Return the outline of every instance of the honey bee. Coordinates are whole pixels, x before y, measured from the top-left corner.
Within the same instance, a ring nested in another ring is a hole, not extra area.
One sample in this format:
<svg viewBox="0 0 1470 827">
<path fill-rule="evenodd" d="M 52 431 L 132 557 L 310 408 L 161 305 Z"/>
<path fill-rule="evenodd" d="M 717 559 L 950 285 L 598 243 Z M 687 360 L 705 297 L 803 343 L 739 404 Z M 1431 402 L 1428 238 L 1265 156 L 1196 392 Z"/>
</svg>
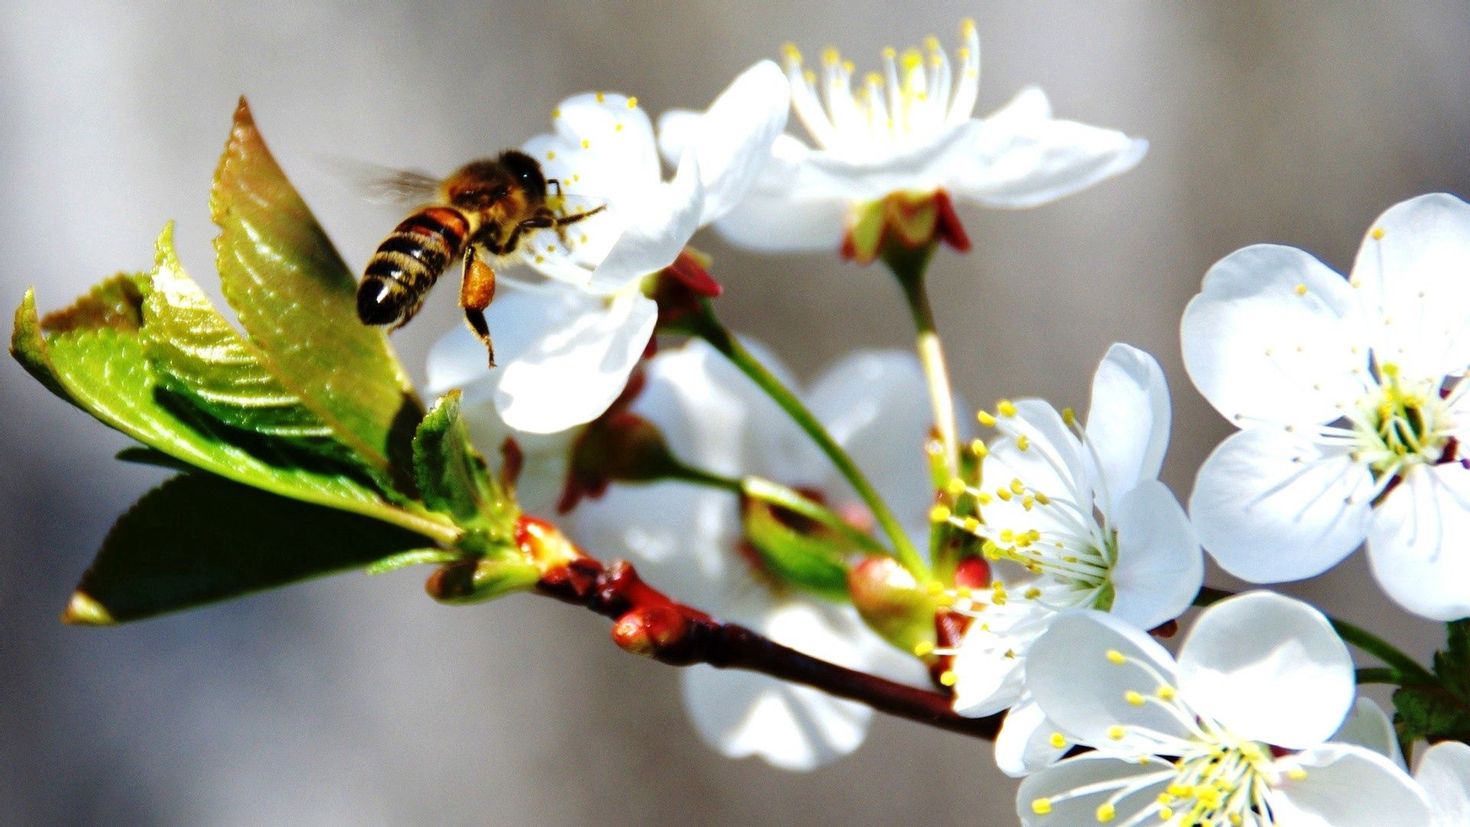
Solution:
<svg viewBox="0 0 1470 827">
<path fill-rule="evenodd" d="M 431 287 L 454 259 L 462 259 L 463 271 L 459 302 L 470 328 L 486 346 L 490 366 L 495 366 L 493 345 L 484 313 L 494 296 L 496 275 L 492 265 L 511 256 L 538 230 L 553 229 L 565 244 L 565 227 L 604 211 L 605 204 L 571 214 L 561 209 L 568 196 L 562 196 L 559 180 L 546 178 L 538 161 L 520 151 L 508 150 L 491 159 L 473 160 L 441 181 L 413 173 L 400 173 L 381 185 L 396 196 L 431 196 L 431 200 L 403 219 L 377 249 L 367 265 L 357 293 L 357 314 L 364 324 L 403 326 L 417 313 Z"/>
</svg>

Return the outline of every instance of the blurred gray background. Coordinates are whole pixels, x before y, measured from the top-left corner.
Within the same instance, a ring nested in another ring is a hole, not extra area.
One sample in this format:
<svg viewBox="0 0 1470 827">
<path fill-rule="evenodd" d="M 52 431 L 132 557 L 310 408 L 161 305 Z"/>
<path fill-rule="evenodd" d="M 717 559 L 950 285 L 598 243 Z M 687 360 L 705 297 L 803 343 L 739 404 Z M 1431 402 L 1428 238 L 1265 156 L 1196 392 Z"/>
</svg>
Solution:
<svg viewBox="0 0 1470 827">
<path fill-rule="evenodd" d="M 597 87 L 637 94 L 648 110 L 703 106 L 741 69 L 792 40 L 811 54 L 830 42 L 868 68 L 883 45 L 913 45 L 932 32 L 952 49 L 959 19 L 976 17 L 983 44 L 980 113 L 991 111 L 1027 82 L 1043 85 L 1061 115 L 1149 137 L 1153 148 L 1138 170 L 1061 203 L 1022 213 L 961 209 L 975 252 L 939 255 L 930 281 L 959 388 L 973 402 L 1027 394 L 1084 407 L 1090 374 L 1110 341 L 1129 341 L 1159 356 L 1175 394 L 1175 433 L 1165 479 L 1185 498 L 1200 461 L 1229 430 L 1190 388 L 1178 358 L 1177 319 L 1211 262 L 1245 244 L 1275 240 L 1305 248 L 1343 269 L 1373 217 L 1396 201 L 1427 191 L 1470 192 L 1470 8 L 1465 3 L 1071 2 L 879 2 L 458 3 L 0 3 L 1 298 L 11 307 L 35 284 L 42 308 L 60 307 L 104 275 L 149 267 L 153 236 L 173 217 L 184 262 L 202 282 L 212 278 L 206 194 L 237 95 L 247 93 L 272 148 L 351 264 L 359 267 L 399 214 L 361 201 L 322 160 L 338 156 L 441 172 L 547 129 L 549 109 L 564 95 Z M 127 441 L 50 396 L 8 359 L 0 363 L 0 520 L 0 819 L 7 823 L 305 824 L 504 823 L 1011 823 L 1014 786 L 994 772 L 987 744 L 883 718 L 857 755 L 807 776 L 719 758 L 696 742 L 679 706 L 674 670 L 617 652 L 601 619 L 529 596 L 453 610 L 423 597 L 419 570 L 380 578 L 345 576 L 111 631 L 65 628 L 55 618 L 113 518 L 164 475 L 112 460 Z M 719 303 L 727 320 L 766 339 L 805 377 L 854 346 L 907 346 L 911 333 L 896 291 L 881 271 L 842 265 L 831 255 L 761 259 L 701 238 L 729 292 Z M 1440 633 L 1386 603 L 1359 558 L 1298 591 L 1425 656 Z M 458 320 L 452 290 L 442 289 L 395 344 L 419 377 L 429 343 Z"/>
</svg>

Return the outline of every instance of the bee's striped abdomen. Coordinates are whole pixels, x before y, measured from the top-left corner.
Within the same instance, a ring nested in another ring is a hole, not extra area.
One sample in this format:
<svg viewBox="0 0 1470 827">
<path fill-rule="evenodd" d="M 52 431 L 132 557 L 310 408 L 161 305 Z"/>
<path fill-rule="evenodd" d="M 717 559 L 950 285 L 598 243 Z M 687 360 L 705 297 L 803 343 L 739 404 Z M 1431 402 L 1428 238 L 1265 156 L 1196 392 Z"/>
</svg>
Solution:
<svg viewBox="0 0 1470 827">
<path fill-rule="evenodd" d="M 403 220 L 381 244 L 367 265 L 357 296 L 359 319 L 366 324 L 406 323 L 417 311 L 428 291 L 448 265 L 462 256 L 471 230 L 469 220 L 458 209 L 442 206 L 431 206 L 420 210 Z"/>
</svg>

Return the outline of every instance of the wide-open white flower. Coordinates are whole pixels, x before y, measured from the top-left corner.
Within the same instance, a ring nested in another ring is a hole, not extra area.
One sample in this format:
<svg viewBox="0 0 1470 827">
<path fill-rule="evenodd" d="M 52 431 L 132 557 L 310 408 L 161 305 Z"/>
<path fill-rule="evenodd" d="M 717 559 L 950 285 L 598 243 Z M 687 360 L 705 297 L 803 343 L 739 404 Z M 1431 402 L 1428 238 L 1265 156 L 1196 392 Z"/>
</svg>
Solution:
<svg viewBox="0 0 1470 827">
<path fill-rule="evenodd" d="M 1334 825 L 1428 824 L 1429 804 L 1412 780 L 1389 759 L 1365 747 L 1328 742 L 1353 703 L 1354 683 L 1351 657 L 1324 616 L 1308 605 L 1270 592 L 1253 592 L 1222 601 L 1203 612 L 1182 646 L 1178 661 L 1146 634 L 1111 615 L 1088 610 L 1061 615 L 1032 647 L 1028 658 L 1027 683 L 1038 705 L 1064 736 L 1095 750 L 1044 769 L 1021 783 L 1016 808 L 1023 824 Z"/>
<path fill-rule="evenodd" d="M 1259 245 L 1239 250 L 1214 265 L 1185 312 L 1181 328 L 1185 366 L 1202 395 L 1242 430 L 1225 440 L 1203 464 L 1189 505 L 1203 545 L 1228 572 L 1252 582 L 1277 582 L 1314 576 L 1336 564 L 1366 539 L 1373 571 L 1386 592 L 1407 610 L 1442 621 L 1470 615 L 1470 473 L 1460 460 L 1461 445 L 1470 435 L 1470 387 L 1463 379 L 1470 355 L 1470 205 L 1452 196 L 1435 194 L 1412 199 L 1390 208 L 1373 224 L 1362 243 L 1350 278 L 1344 279 L 1313 257 L 1289 246 Z"/>
<path fill-rule="evenodd" d="M 765 250 L 830 250 L 839 247 L 853 206 L 898 193 L 943 193 L 992 207 L 1032 207 L 1067 195 L 1136 166 L 1148 144 L 1115 131 L 1053 118 L 1046 96 L 1036 87 L 1025 88 L 1013 101 L 984 120 L 973 117 L 980 74 L 980 46 L 975 24 L 967 19 L 962 26 L 962 43 L 953 66 L 936 38 L 929 38 L 923 50 L 884 50 L 881 71 L 855 77 L 855 67 L 834 49 L 825 50 L 819 70 L 808 69 L 794 46 L 787 46 L 786 62 L 795 112 L 816 145 L 812 148 L 795 137 L 782 136 L 773 144 L 771 161 L 752 193 L 715 227 L 734 243 Z M 660 144 L 667 157 L 678 157 L 691 136 L 700 131 L 698 114 L 672 111 L 660 119 Z"/>
<path fill-rule="evenodd" d="M 657 320 L 657 305 L 640 291 L 642 277 L 671 265 L 698 228 L 720 217 L 751 187 L 786 119 L 790 92 L 781 70 L 768 60 L 746 69 L 702 115 L 706 129 L 693 137 L 681 155 L 674 179 L 663 180 L 652 124 L 635 98 L 609 93 L 589 93 L 565 99 L 553 113 L 554 132 L 533 138 L 521 148 L 540 162 L 548 179 L 556 179 L 564 192 L 590 204 L 606 204 L 606 210 L 568 227 L 566 244 L 552 232 L 536 232 L 523 254 L 526 261 L 551 279 L 537 286 L 501 279 L 547 308 L 531 312 L 532 317 L 559 316 L 559 324 L 539 329 L 516 348 L 497 347 L 502 367 L 455 369 L 466 380 L 492 383 L 494 403 L 505 423 L 519 431 L 542 434 L 560 431 L 595 419 L 618 396 L 651 337 Z M 498 343 L 504 329 L 518 322 L 517 314 L 498 301 L 485 314 Z M 458 329 L 441 341 L 442 352 L 469 355 L 470 332 Z"/>
<path fill-rule="evenodd" d="M 847 667 L 915 681 L 925 679 L 918 661 L 899 652 L 866 628 L 853 610 L 808 597 L 782 586 L 762 571 L 758 556 L 744 547 L 738 499 L 727 491 L 672 482 L 614 486 L 599 500 L 584 502 L 570 516 L 569 533 L 595 556 L 624 556 L 637 564 L 645 580 L 671 597 L 727 621 L 743 624 L 782 644 Z M 674 456 L 695 467 L 729 477 L 756 474 L 806 491 L 820 492 L 838 513 L 854 512 L 860 503 L 823 458 L 769 398 L 709 345 L 697 340 L 649 360 L 647 384 L 631 409 L 658 426 Z M 781 768 L 807 771 L 853 751 L 864 740 L 871 708 L 762 675 L 695 665 L 682 673 L 685 705 L 702 740 L 729 757 L 756 755 Z M 913 356 L 896 352 L 857 353 L 832 368 L 804 395 L 810 408 L 876 483 L 893 509 L 923 536 L 930 486 L 918 453 L 929 428 L 922 376 Z"/>
<path fill-rule="evenodd" d="M 1203 580 L 1203 557 L 1183 510 L 1158 478 L 1170 431 L 1169 397 L 1163 374 L 1153 357 L 1131 346 L 1114 344 L 1096 371 L 1086 427 L 1080 427 L 1069 409 L 1060 414 L 1043 400 L 1002 401 L 996 414 L 982 414 L 981 420 L 999 431 L 982 462 L 983 485 L 964 489 L 980 503 L 981 518 L 949 517 L 952 523 L 984 539 L 986 557 L 998 563 L 991 587 L 960 595 L 954 607 L 973 617 L 954 660 L 955 709 L 962 714 L 979 716 L 997 713 L 1021 701 L 1028 649 L 1061 610 L 1084 608 L 1107 611 L 1138 628 L 1146 630 L 1178 616 L 1189 606 Z M 1018 756 L 1034 732 L 1032 728 L 1007 732 L 1002 755 Z M 1019 773 L 1034 766 L 1002 760 L 1004 770 Z M 1003 564 L 1013 564 L 1020 577 L 1005 577 Z"/>
</svg>

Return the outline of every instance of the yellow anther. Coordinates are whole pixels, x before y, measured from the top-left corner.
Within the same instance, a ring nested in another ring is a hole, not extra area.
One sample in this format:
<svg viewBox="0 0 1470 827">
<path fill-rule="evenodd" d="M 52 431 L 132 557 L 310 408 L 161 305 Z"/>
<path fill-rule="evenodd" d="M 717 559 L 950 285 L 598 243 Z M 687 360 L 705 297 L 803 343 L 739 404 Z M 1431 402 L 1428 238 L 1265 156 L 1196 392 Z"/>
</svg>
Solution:
<svg viewBox="0 0 1470 827">
<path fill-rule="evenodd" d="M 1002 399 L 997 404 L 997 415 L 1004 417 L 1008 417 L 1015 416 L 1017 412 L 1017 408 L 1010 400 Z"/>
<path fill-rule="evenodd" d="M 842 68 L 845 75 L 851 76 L 855 69 L 855 64 L 850 60 L 844 59 L 841 63 Z"/>
<path fill-rule="evenodd" d="M 923 58 L 921 53 L 915 49 L 908 49 L 901 55 L 900 65 L 906 73 L 915 71 L 921 68 L 923 64 Z"/>
<path fill-rule="evenodd" d="M 995 494 L 1003 501 L 1010 502 L 1014 496 L 1010 490 L 1003 488 L 1001 488 L 996 490 Z"/>
<path fill-rule="evenodd" d="M 1110 803 L 1105 803 L 1098 806 L 1095 814 L 1096 820 L 1100 823 L 1108 823 L 1112 821 L 1116 818 L 1116 809 L 1114 805 Z"/>
<path fill-rule="evenodd" d="M 865 84 L 868 86 L 881 88 L 884 84 L 884 79 L 878 72 L 868 72 L 865 76 Z"/>
<path fill-rule="evenodd" d="M 932 52 L 935 51 L 941 51 L 942 49 L 940 42 L 937 37 L 931 35 L 924 39 L 924 45 L 925 49 Z"/>
<path fill-rule="evenodd" d="M 1375 240 L 1382 240 L 1385 234 L 1385 230 L 1381 227 L 1374 227 L 1369 235 Z"/>
<path fill-rule="evenodd" d="M 944 670 L 939 677 L 939 683 L 944 686 L 949 687 L 953 687 L 956 683 L 957 679 L 955 673 L 951 670 Z"/>
<path fill-rule="evenodd" d="M 993 497 L 987 492 L 982 492 L 976 493 L 976 499 L 982 506 L 991 504 L 993 501 Z"/>
<path fill-rule="evenodd" d="M 1023 452 L 1027 451 L 1031 444 L 1028 436 L 1021 434 L 1017 436 L 1015 441 L 1018 449 Z"/>
<path fill-rule="evenodd" d="M 935 651 L 935 644 L 930 641 L 921 641 L 913 645 L 913 654 L 917 657 L 925 657 L 931 654 Z"/>
<path fill-rule="evenodd" d="M 1161 699 L 1167 701 L 1172 701 L 1176 696 L 1176 691 L 1171 685 L 1162 685 L 1156 689 L 1155 694 Z"/>
<path fill-rule="evenodd" d="M 839 50 L 834 47 L 829 46 L 824 49 L 822 53 L 822 63 L 826 66 L 833 66 L 838 65 L 841 61 L 841 56 Z"/>
<path fill-rule="evenodd" d="M 1304 283 L 1298 283 L 1294 288 L 1294 292 L 1299 296 L 1305 296 L 1308 291 L 1307 285 Z"/>
<path fill-rule="evenodd" d="M 946 484 L 946 492 L 952 496 L 958 496 L 966 491 L 967 485 L 965 481 L 959 478 L 951 478 Z"/>
<path fill-rule="evenodd" d="M 1174 812 L 1172 808 L 1164 806 L 1158 810 L 1157 814 L 1160 820 L 1166 823 L 1172 820 L 1174 816 Z"/>
<path fill-rule="evenodd" d="M 1293 767 L 1287 771 L 1287 777 L 1294 781 L 1300 781 L 1306 779 L 1308 772 L 1300 767 Z"/>
<path fill-rule="evenodd" d="M 615 132 L 620 132 L 624 129 L 624 124 L 620 122 L 615 124 L 614 129 Z"/>
<path fill-rule="evenodd" d="M 975 34 L 977 32 L 977 28 L 975 22 L 972 18 L 965 18 L 961 20 L 960 28 L 962 36 L 968 37 Z"/>
<path fill-rule="evenodd" d="M 1107 729 L 1106 734 L 1109 739 L 1116 741 L 1123 739 L 1126 734 L 1125 728 L 1121 725 L 1114 724 Z"/>
<path fill-rule="evenodd" d="M 1051 502 L 1050 498 L 1042 492 L 1038 491 L 1033 493 L 1036 501 L 1036 502 L 1044 506 L 1049 505 Z"/>
<path fill-rule="evenodd" d="M 605 102 L 606 97 L 604 92 L 595 92 L 595 99 L 597 103 L 601 103 Z"/>
<path fill-rule="evenodd" d="M 638 105 L 638 98 L 635 96 L 627 98 L 626 105 L 628 109 L 636 109 Z"/>
<path fill-rule="evenodd" d="M 802 76 L 805 83 L 809 85 L 814 85 L 816 81 L 816 75 L 814 71 L 808 69 L 803 71 Z"/>
<path fill-rule="evenodd" d="M 997 421 L 995 417 L 989 413 L 983 410 L 977 412 L 976 417 L 980 424 L 989 427 L 993 427 Z"/>
<path fill-rule="evenodd" d="M 1028 495 L 1022 498 L 1022 505 L 1024 510 L 1029 512 L 1034 507 L 1036 500 L 1034 496 Z"/>
<path fill-rule="evenodd" d="M 551 116 L 554 120 L 561 117 L 561 110 L 558 108 L 552 110 Z"/>
<path fill-rule="evenodd" d="M 981 525 L 981 521 L 973 516 L 969 516 L 964 519 L 963 524 L 963 529 L 971 534 L 978 532 Z"/>
<path fill-rule="evenodd" d="M 1013 478 L 1009 485 L 1010 491 L 1015 494 L 1022 494 L 1025 490 L 1025 486 L 1019 478 Z"/>
<path fill-rule="evenodd" d="M 544 263 L 545 260 L 543 256 L 537 255 L 535 258 L 535 262 L 538 264 Z"/>
<path fill-rule="evenodd" d="M 1136 707 L 1140 707 L 1144 705 L 1145 701 L 1145 697 L 1140 693 L 1135 690 L 1127 690 L 1124 696 L 1126 702 L 1130 705 Z"/>
<path fill-rule="evenodd" d="M 939 504 L 932 507 L 929 512 L 929 518 L 932 523 L 943 523 L 948 521 L 952 515 L 952 511 L 945 505 Z"/>
<path fill-rule="evenodd" d="M 581 145 L 583 149 L 590 149 L 590 140 L 585 138 L 581 141 Z"/>
<path fill-rule="evenodd" d="M 1036 600 L 1041 596 L 1041 592 L 1039 588 L 1032 586 L 1027 589 L 1024 594 L 1025 598 L 1029 600 Z"/>
<path fill-rule="evenodd" d="M 880 53 L 883 60 L 892 60 L 896 58 L 897 53 L 894 47 L 889 46 L 883 48 Z"/>
<path fill-rule="evenodd" d="M 1058 750 L 1063 749 L 1068 745 L 1067 739 L 1059 732 L 1054 731 L 1050 735 L 1048 741 L 1049 745 Z"/>
<path fill-rule="evenodd" d="M 1106 657 L 1111 664 L 1118 665 L 1122 665 L 1126 663 L 1127 659 L 1125 655 L 1116 649 L 1111 649 L 1106 652 Z"/>
<path fill-rule="evenodd" d="M 549 150 L 546 154 L 546 158 L 548 161 L 555 160 L 556 156 L 555 151 Z"/>
<path fill-rule="evenodd" d="M 979 458 L 983 458 L 988 455 L 988 448 L 982 440 L 978 439 L 973 439 L 968 447 L 971 454 Z"/>
<path fill-rule="evenodd" d="M 802 64 L 802 54 L 795 44 L 789 42 L 782 45 L 781 49 L 783 57 L 789 64 L 798 65 Z"/>
<path fill-rule="evenodd" d="M 1070 407 L 1065 407 L 1062 411 L 1062 416 L 1064 423 L 1070 428 L 1076 426 L 1076 415 L 1074 409 Z"/>
<path fill-rule="evenodd" d="M 1049 798 L 1042 797 L 1034 799 L 1031 803 L 1032 812 L 1037 815 L 1049 815 L 1052 811 L 1052 806 Z"/>
<path fill-rule="evenodd" d="M 932 580 L 927 583 L 926 589 L 930 595 L 938 595 L 944 592 L 945 588 L 944 584 L 936 580 Z"/>
</svg>

